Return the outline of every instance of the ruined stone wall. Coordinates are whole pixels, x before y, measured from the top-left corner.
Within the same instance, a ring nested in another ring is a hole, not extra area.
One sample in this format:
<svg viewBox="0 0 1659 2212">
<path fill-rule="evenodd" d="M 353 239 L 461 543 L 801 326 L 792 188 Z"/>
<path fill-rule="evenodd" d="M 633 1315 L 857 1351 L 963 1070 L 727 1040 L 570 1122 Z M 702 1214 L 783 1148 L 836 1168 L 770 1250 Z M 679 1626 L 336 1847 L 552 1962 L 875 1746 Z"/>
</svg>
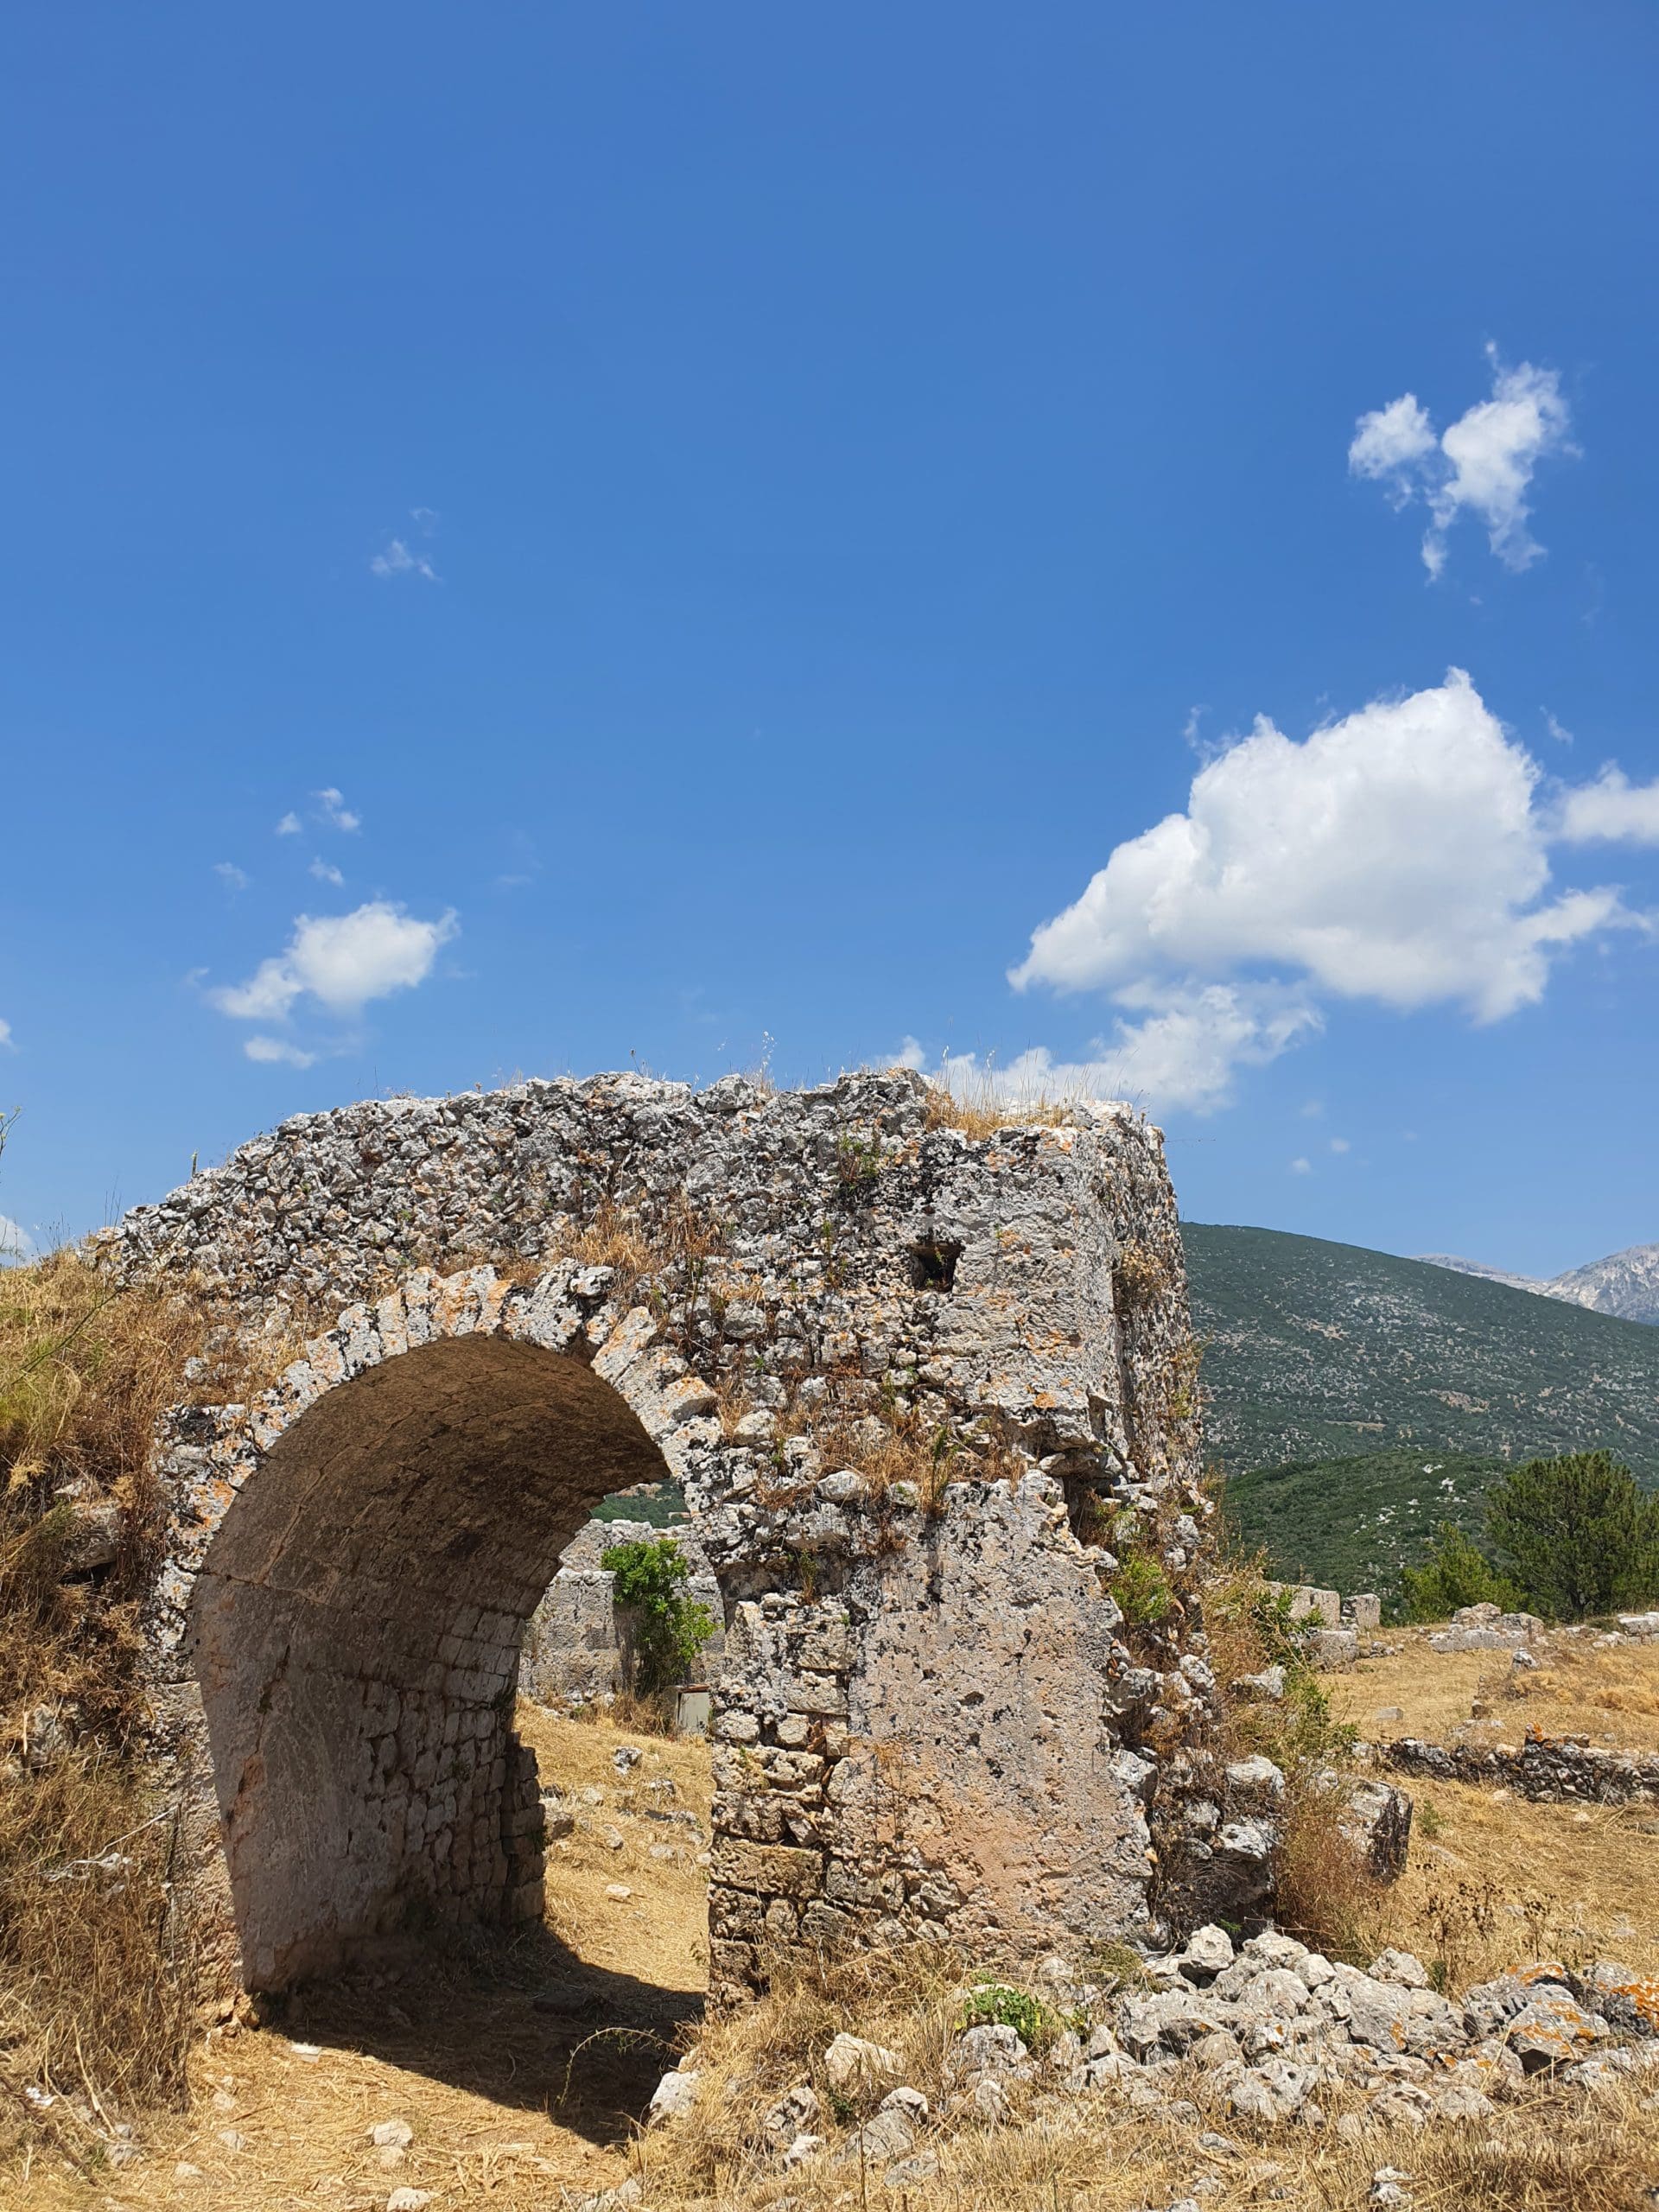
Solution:
<svg viewBox="0 0 1659 2212">
<path fill-rule="evenodd" d="M 545 1704 L 580 1707 L 613 1696 L 628 1681 L 627 1622 L 619 1618 L 613 1598 L 614 1575 L 601 1565 L 604 1552 L 611 1546 L 669 1536 L 679 1546 L 689 1568 L 686 1597 L 705 1606 L 715 1624 L 700 1655 L 698 1670 L 717 1669 L 724 1651 L 723 1603 L 718 1581 L 695 1535 L 683 1522 L 665 1529 L 644 1522 L 597 1519 L 588 1522 L 561 1554 L 558 1570 L 533 1614 L 525 1631 L 518 1681 L 524 1694 Z"/>
<path fill-rule="evenodd" d="M 729 1642 L 714 1689 L 718 1761 L 710 1936 L 716 1991 L 753 1984 L 770 1939 L 948 1934 L 988 1956 L 1138 1930 L 1185 1898 L 1228 1895 L 1229 1807 L 1206 1742 L 1213 1701 L 1194 1586 L 1206 1544 L 1195 1372 L 1174 1205 L 1158 1133 L 1124 1109 L 1081 1109 L 1065 1122 L 965 1134 L 916 1077 L 893 1072 L 780 1096 L 733 1077 L 702 1092 L 626 1076 L 429 1101 L 380 1101 L 292 1121 L 111 1233 L 104 1256 L 119 1270 L 188 1273 L 250 1340 L 316 1331 L 276 1384 L 238 1402 L 179 1409 L 161 1453 L 169 1528 L 151 1636 L 162 1756 L 193 1805 L 207 1907 L 235 1916 L 245 1975 L 280 1982 L 442 1910 L 457 1918 L 533 1911 L 541 1860 L 510 1716 L 521 1633 L 574 1531 L 606 1492 L 671 1473 L 720 1583 Z M 1112 1593 L 1126 1545 L 1157 1561 L 1173 1603 L 1155 1625 L 1127 1624 Z M 270 1836 L 308 1808 L 280 1882 L 268 1878 Z"/>
</svg>

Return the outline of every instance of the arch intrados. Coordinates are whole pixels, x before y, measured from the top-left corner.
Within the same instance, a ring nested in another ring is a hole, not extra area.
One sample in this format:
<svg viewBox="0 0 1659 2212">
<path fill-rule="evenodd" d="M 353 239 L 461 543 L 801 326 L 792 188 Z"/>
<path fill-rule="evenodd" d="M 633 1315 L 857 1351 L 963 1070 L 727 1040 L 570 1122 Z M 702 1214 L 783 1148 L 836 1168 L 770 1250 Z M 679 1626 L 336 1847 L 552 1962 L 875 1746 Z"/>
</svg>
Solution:
<svg viewBox="0 0 1659 2212">
<path fill-rule="evenodd" d="M 587 1359 L 522 1334 L 473 1327 L 351 1363 L 315 1395 L 291 1370 L 286 1389 L 310 1400 L 278 1423 L 264 1409 L 264 1443 L 206 1548 L 189 1611 L 189 1644 L 206 1718 L 246 1982 L 276 1987 L 442 1921 L 527 1921 L 541 1915 L 541 1813 L 534 1759 L 513 1735 L 512 1707 L 523 1626 L 556 1572 L 559 1554 L 601 1497 L 670 1471 L 622 1385 L 675 1389 L 683 1363 L 650 1352 L 647 1316 L 623 1325 L 609 1382 Z M 350 1314 L 308 1351 L 309 1374 L 363 1334 Z"/>
</svg>

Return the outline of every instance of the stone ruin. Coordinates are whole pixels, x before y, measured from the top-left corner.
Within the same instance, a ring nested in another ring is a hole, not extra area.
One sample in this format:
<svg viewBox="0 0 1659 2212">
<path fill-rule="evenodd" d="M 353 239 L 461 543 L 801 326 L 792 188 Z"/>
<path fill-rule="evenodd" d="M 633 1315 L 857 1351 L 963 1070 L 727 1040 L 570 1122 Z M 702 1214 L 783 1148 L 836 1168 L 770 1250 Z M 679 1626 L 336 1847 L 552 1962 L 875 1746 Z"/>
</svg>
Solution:
<svg viewBox="0 0 1659 2212">
<path fill-rule="evenodd" d="M 1207 1542 L 1196 1380 L 1176 1212 L 1159 1133 L 1124 1107 L 1080 1108 L 1052 1123 L 964 1129 L 918 1076 L 896 1071 L 786 1095 L 734 1077 L 701 1091 L 628 1075 L 426 1100 L 385 1099 L 291 1120 L 105 1235 L 101 1260 L 126 1276 L 190 1278 L 226 1324 L 191 1402 L 174 1409 L 160 1438 L 161 1560 L 147 1640 L 156 1777 L 177 1808 L 179 1888 L 226 1981 L 274 1990 L 404 1944 L 435 1923 L 519 1923 L 542 1912 L 543 1785 L 512 1724 L 524 1629 L 595 1502 L 638 1483 L 674 1478 L 718 1585 L 726 1643 L 713 1685 L 715 1794 L 709 1911 L 712 1993 L 728 1999 L 763 1981 L 767 1946 L 950 1939 L 980 1958 L 1014 1961 L 1128 1936 L 1171 1937 L 1220 1911 L 1248 1921 L 1264 1900 L 1274 1827 L 1249 1761 L 1231 1784 L 1210 1743 L 1216 1712 L 1198 1592 Z M 1127 1621 L 1113 1592 L 1135 1556 L 1155 1560 L 1173 1600 L 1156 1621 Z M 227 1344 L 252 1379 L 226 1386 Z"/>
<path fill-rule="evenodd" d="M 614 1575 L 602 1566 L 603 1553 L 611 1546 L 669 1536 L 679 1546 L 689 1567 L 687 1597 L 705 1605 L 716 1625 L 698 1656 L 701 1669 L 718 1674 L 726 1649 L 719 1580 L 691 1528 L 682 1520 L 665 1529 L 645 1521 L 593 1519 L 585 1523 L 562 1554 L 557 1572 L 524 1630 L 518 1681 L 522 1693 L 552 1707 L 572 1708 L 604 1704 L 626 1688 L 631 1674 L 628 1624 L 618 1615 L 613 1596 Z"/>
</svg>

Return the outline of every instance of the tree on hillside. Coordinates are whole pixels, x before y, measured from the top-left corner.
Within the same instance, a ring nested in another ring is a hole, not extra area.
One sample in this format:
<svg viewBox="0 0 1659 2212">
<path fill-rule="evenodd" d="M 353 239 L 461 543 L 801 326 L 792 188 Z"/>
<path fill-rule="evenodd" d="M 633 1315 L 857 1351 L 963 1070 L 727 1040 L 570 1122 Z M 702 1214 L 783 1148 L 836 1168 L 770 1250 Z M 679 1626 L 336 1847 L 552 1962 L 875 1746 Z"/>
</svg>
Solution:
<svg viewBox="0 0 1659 2212">
<path fill-rule="evenodd" d="M 1577 1620 L 1644 1601 L 1659 1593 L 1659 1498 L 1643 1493 L 1630 1471 L 1604 1450 L 1531 1461 L 1505 1475 L 1486 1495 L 1486 1532 L 1535 1609 L 1554 1618 Z"/>
<path fill-rule="evenodd" d="M 1522 1604 L 1522 1593 L 1508 1578 L 1497 1571 L 1465 1532 L 1452 1522 L 1440 1523 L 1421 1568 L 1402 1568 L 1400 1578 L 1406 1618 L 1416 1622 L 1443 1621 L 1461 1607 L 1491 1601 L 1510 1611 Z"/>
</svg>

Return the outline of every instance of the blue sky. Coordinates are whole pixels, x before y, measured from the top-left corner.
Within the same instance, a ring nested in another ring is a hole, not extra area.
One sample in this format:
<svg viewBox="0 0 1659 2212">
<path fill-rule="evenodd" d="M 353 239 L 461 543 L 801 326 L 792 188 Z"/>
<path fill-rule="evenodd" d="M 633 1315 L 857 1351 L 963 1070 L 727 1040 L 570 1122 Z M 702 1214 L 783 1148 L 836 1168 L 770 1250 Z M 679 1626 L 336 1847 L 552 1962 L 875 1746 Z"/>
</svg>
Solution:
<svg viewBox="0 0 1659 2212">
<path fill-rule="evenodd" d="M 1547 1273 L 1659 1233 L 1652 1105 L 1659 1067 L 1656 197 L 1659 20 L 1645 4 L 1182 7 L 379 5 L 256 11 L 161 3 L 14 14 L 0 93 L 6 378 L 0 1102 L 20 1106 L 0 1206 L 37 1240 L 160 1192 L 283 1116 L 360 1096 L 631 1065 L 702 1081 L 763 1059 L 786 1082 L 901 1054 L 955 1078 L 1127 1090 L 1163 1122 L 1185 1211 Z"/>
</svg>

